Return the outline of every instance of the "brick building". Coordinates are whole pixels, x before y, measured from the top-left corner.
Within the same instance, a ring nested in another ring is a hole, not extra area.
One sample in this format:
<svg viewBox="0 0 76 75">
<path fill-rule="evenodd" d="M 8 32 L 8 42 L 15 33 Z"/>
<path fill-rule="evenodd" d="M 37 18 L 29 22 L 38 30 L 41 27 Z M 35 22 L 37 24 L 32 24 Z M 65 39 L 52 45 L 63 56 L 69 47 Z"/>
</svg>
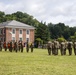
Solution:
<svg viewBox="0 0 76 75">
<path fill-rule="evenodd" d="M 3 43 L 4 41 L 8 42 L 12 40 L 12 41 L 16 41 L 23 40 L 21 41 L 26 42 L 28 40 L 30 42 L 34 42 L 34 32 L 35 28 L 26 24 L 19 22 L 15 20 L 11 20 L 13 21 L 9 21 L 1 23 L 0 24 L 0 39 Z"/>
</svg>

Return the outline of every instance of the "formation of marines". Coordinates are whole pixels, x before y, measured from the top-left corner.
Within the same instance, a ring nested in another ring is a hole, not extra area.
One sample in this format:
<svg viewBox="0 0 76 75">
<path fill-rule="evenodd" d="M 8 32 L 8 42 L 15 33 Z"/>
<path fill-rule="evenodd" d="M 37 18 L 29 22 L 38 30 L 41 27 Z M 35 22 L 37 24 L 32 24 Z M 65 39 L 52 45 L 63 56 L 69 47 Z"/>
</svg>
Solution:
<svg viewBox="0 0 76 75">
<path fill-rule="evenodd" d="M 4 50 L 7 51 L 7 48 L 11 53 L 13 51 L 18 52 L 19 51 L 23 52 L 23 42 L 21 41 L 17 42 L 16 40 L 15 42 L 9 41 L 11 42 L 6 43 L 8 42 L 4 42 L 3 45 Z"/>
<path fill-rule="evenodd" d="M 2 43 L 0 40 L 0 50 L 1 52 L 3 47 L 6 52 L 7 50 L 11 52 L 14 51 L 17 53 L 18 51 L 22 53 L 23 53 L 24 47 L 25 46 L 23 42 L 21 41 L 17 41 L 19 42 L 15 41 L 15 42 L 11 41 Z M 30 47 L 29 47 L 29 43 L 27 41 L 26 48 L 26 52 L 29 52 L 29 48 L 30 48 L 31 48 L 31 52 L 33 52 L 33 44 L 31 43 Z"/>
<path fill-rule="evenodd" d="M 53 41 L 49 41 L 47 45 L 48 55 L 52 55 L 50 54 L 54 55 L 58 55 L 60 49 L 61 56 L 62 55 L 66 55 L 66 51 L 68 50 L 68 54 L 71 55 L 72 55 L 73 50 L 72 52 L 73 48 L 74 49 L 74 53 L 76 56 L 76 41 L 72 42 L 72 41 L 65 42 L 67 41 L 58 42 L 57 40 Z M 1 52 L 3 47 L 5 51 L 9 50 L 11 53 L 13 51 L 18 52 L 18 51 L 22 53 L 24 49 L 24 43 L 22 41 L 18 41 L 17 43 L 17 41 L 13 42 L 11 41 L 7 43 L 7 42 L 2 43 L 0 40 L 0 50 Z M 27 54 L 29 52 L 29 48 L 31 48 L 31 52 L 33 52 L 33 50 L 34 46 L 32 42 L 29 47 L 29 43 L 27 40 L 26 49 Z"/>
<path fill-rule="evenodd" d="M 68 50 L 68 54 L 71 55 L 72 55 L 72 51 L 74 47 L 74 53 L 76 56 L 76 41 L 73 42 L 69 41 L 68 42 L 64 41 L 59 43 L 59 42 L 55 40 L 56 41 L 51 42 L 50 40 L 47 45 L 48 53 L 49 55 L 53 54 L 51 55 L 58 55 L 58 50 L 60 50 L 61 55 L 66 55 L 66 50 Z"/>
</svg>

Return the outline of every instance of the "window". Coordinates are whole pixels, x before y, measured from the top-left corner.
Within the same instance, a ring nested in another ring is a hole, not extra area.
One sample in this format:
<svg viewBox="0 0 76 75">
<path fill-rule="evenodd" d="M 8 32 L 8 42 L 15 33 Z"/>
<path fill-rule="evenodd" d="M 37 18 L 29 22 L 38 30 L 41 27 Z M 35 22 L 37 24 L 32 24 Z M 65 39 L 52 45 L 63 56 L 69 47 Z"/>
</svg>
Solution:
<svg viewBox="0 0 76 75">
<path fill-rule="evenodd" d="M 5 29 L 3 29 L 3 34 L 5 34 Z"/>
<path fill-rule="evenodd" d="M 22 34 L 22 30 L 20 30 L 20 34 Z"/>
<path fill-rule="evenodd" d="M 29 38 L 25 38 L 27 39 L 25 40 L 29 42 Z"/>
<path fill-rule="evenodd" d="M 15 34 L 15 29 L 12 29 L 12 33 Z"/>
<path fill-rule="evenodd" d="M 15 37 L 12 37 L 12 40 L 15 41 Z"/>
<path fill-rule="evenodd" d="M 1 29 L 1 35 L 3 33 L 3 29 Z"/>
<path fill-rule="evenodd" d="M 1 33 L 1 28 L 0 30 L 0 35 Z"/>
<path fill-rule="evenodd" d="M 21 42 L 22 40 L 22 38 L 18 38 L 20 39 Z"/>
<path fill-rule="evenodd" d="M 1 42 L 1 38 L 0 36 L 0 40 Z"/>
<path fill-rule="evenodd" d="M 30 30 L 26 30 L 26 33 L 29 34 L 30 32 Z"/>
<path fill-rule="evenodd" d="M 1 38 L 1 41 L 3 41 L 3 38 Z"/>
<path fill-rule="evenodd" d="M 3 29 L 0 29 L 0 34 L 4 33 L 3 32 Z"/>
<path fill-rule="evenodd" d="M 4 31 L 4 35 L 6 31 L 6 30 L 5 28 Z"/>
<path fill-rule="evenodd" d="M 0 29 L 0 34 L 5 34 L 5 29 Z"/>
<path fill-rule="evenodd" d="M 4 43 L 6 41 L 5 37 L 4 39 Z"/>
</svg>

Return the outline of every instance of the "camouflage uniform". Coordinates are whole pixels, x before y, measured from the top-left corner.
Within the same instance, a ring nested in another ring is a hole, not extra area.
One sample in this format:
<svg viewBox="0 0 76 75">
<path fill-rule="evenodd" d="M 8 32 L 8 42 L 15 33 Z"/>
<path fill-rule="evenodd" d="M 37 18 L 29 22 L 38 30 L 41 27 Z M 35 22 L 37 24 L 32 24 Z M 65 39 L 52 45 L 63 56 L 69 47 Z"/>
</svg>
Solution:
<svg viewBox="0 0 76 75">
<path fill-rule="evenodd" d="M 59 43 L 58 41 L 54 41 L 54 52 L 55 50 L 54 55 L 58 55 Z"/>
<path fill-rule="evenodd" d="M 52 47 L 52 42 L 49 41 L 47 45 L 48 53 L 50 55 L 51 55 Z"/>
<path fill-rule="evenodd" d="M 61 55 L 65 55 L 65 43 L 63 41 L 61 44 Z"/>
<path fill-rule="evenodd" d="M 30 49 L 31 47 L 31 52 L 33 52 L 33 44 L 31 42 Z"/>
<path fill-rule="evenodd" d="M 54 43 L 53 41 L 52 43 L 52 55 L 54 55 L 55 54 Z"/>
<path fill-rule="evenodd" d="M 72 55 L 72 47 L 73 43 L 72 42 L 68 42 L 68 47 L 69 55 Z"/>
<path fill-rule="evenodd" d="M 74 42 L 74 53 L 76 56 L 76 42 Z"/>
<path fill-rule="evenodd" d="M 66 51 L 68 44 L 66 41 L 65 44 L 64 55 L 66 55 Z"/>
</svg>

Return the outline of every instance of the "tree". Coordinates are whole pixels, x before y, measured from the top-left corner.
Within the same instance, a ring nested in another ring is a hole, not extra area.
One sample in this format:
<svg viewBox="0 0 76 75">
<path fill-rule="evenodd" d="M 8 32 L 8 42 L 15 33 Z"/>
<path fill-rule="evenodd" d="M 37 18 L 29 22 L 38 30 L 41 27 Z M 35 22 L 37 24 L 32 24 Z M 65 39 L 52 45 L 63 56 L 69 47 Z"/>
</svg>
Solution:
<svg viewBox="0 0 76 75">
<path fill-rule="evenodd" d="M 76 33 L 75 31 L 74 36 L 70 36 L 70 38 L 73 42 L 74 41 L 76 40 Z"/>
<path fill-rule="evenodd" d="M 65 41 L 64 37 L 61 37 L 59 38 L 58 39 L 59 42 Z"/>
<path fill-rule="evenodd" d="M 41 38 L 37 38 L 36 41 L 36 46 L 38 47 L 43 44 L 43 40 Z"/>
<path fill-rule="evenodd" d="M 76 33 L 75 31 L 74 35 L 75 41 L 76 39 Z"/>
<path fill-rule="evenodd" d="M 50 37 L 50 35 L 49 30 L 47 26 L 41 22 L 40 24 L 39 22 L 38 28 L 37 26 L 36 31 L 35 38 L 41 38 L 45 44 L 47 40 L 48 41 Z"/>
<path fill-rule="evenodd" d="M 4 17 L 5 13 L 1 11 L 0 12 L 0 17 Z"/>
<path fill-rule="evenodd" d="M 2 22 L 6 21 L 5 17 L 5 13 L 1 11 L 0 12 L 0 22 Z"/>
<path fill-rule="evenodd" d="M 62 23 L 55 24 L 49 23 L 48 26 L 51 36 L 52 39 L 57 39 L 57 38 L 62 36 L 63 34 L 63 30 L 64 32 L 65 25 Z"/>
<path fill-rule="evenodd" d="M 69 39 L 71 35 L 69 27 L 68 26 L 64 29 L 63 36 L 66 40 L 70 40 Z"/>
</svg>

